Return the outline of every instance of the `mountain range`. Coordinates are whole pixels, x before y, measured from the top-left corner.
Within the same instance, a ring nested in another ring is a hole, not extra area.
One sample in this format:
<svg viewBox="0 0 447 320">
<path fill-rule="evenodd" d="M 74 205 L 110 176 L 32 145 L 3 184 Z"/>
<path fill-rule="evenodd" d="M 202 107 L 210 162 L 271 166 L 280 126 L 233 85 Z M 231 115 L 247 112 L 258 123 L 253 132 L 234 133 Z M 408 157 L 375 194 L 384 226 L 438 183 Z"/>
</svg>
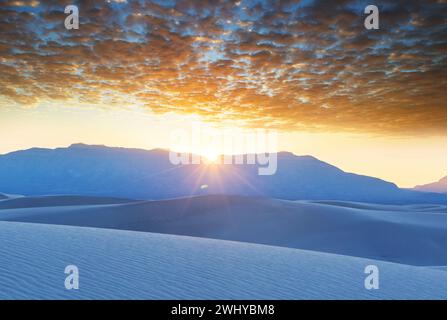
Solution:
<svg viewBox="0 0 447 320">
<path fill-rule="evenodd" d="M 420 185 L 415 187 L 415 190 L 428 192 L 447 193 L 447 176 L 436 182 L 424 185 Z"/>
<path fill-rule="evenodd" d="M 52 149 L 36 148 L 8 153 L 0 156 L 0 190 L 7 194 L 40 195 L 76 195 L 99 196 L 157 200 L 211 194 L 226 194 L 248 196 L 258 196 L 290 200 L 333 200 L 354 201 L 391 204 L 407 204 L 424 203 L 447 204 L 447 195 L 423 192 L 398 188 L 395 184 L 376 178 L 349 173 L 311 156 L 297 156 L 288 152 L 278 152 L 277 174 L 269 176 L 258 175 L 258 165 L 214 164 L 174 165 L 169 162 L 169 151 L 161 149 L 147 150 L 110 147 L 94 145 L 74 144 L 69 147 Z"/>
</svg>

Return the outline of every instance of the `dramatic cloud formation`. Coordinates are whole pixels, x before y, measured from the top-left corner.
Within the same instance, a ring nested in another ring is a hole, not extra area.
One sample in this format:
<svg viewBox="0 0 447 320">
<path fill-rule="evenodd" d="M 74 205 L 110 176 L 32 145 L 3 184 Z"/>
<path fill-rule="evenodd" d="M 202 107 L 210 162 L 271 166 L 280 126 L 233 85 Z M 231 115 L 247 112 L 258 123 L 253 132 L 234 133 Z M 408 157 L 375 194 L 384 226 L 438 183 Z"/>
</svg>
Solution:
<svg viewBox="0 0 447 320">
<path fill-rule="evenodd" d="M 365 15 L 362 10 L 372 1 L 237 1 L 117 1 L 71 1 L 80 8 L 80 30 L 66 30 L 64 8 L 59 1 L 1 1 L 0 6 L 0 95 L 7 104 L 32 105 L 43 101 L 60 100 L 61 107 L 66 101 L 117 107 L 131 104 L 140 105 L 158 113 L 171 112 L 201 115 L 207 121 L 243 121 L 250 126 L 267 126 L 293 130 L 298 129 L 327 131 L 338 130 L 403 134 L 421 132 L 441 133 L 447 130 L 447 2 L 443 0 L 421 1 L 373 1 L 380 9 L 380 30 L 366 30 L 363 26 Z"/>
</svg>

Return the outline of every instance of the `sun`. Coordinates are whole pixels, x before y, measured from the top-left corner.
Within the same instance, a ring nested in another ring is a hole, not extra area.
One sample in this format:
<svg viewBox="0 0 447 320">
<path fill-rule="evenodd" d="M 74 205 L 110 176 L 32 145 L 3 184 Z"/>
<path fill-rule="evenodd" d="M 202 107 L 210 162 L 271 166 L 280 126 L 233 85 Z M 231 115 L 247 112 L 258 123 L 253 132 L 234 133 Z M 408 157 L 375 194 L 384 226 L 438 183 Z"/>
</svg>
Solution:
<svg viewBox="0 0 447 320">
<path fill-rule="evenodd" d="M 210 150 L 212 151 L 209 151 L 202 153 L 202 159 L 203 159 L 205 163 L 209 164 L 213 164 L 217 163 L 217 162 L 219 158 L 219 154 L 217 152 Z"/>
</svg>

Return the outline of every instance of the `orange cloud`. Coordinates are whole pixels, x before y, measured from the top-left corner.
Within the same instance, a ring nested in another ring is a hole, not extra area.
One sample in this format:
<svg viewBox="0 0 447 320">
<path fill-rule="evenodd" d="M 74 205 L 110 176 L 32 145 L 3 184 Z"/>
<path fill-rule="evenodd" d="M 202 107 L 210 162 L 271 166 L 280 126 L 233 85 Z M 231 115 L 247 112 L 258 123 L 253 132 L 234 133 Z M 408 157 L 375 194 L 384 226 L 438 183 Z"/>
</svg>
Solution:
<svg viewBox="0 0 447 320">
<path fill-rule="evenodd" d="M 242 1 L 237 5 L 230 1 L 180 1 L 172 5 L 163 5 L 152 2 L 98 1 L 79 2 L 81 23 L 79 30 L 65 30 L 63 26 L 63 7 L 51 1 L 10 1 L 0 3 L 0 93 L 2 100 L 21 105 L 28 105 L 50 100 L 107 104 L 112 107 L 133 103 L 142 105 L 157 113 L 198 114 L 210 122 L 241 120 L 248 126 L 266 126 L 292 130 L 347 131 L 404 134 L 423 132 L 434 133 L 447 132 L 447 37 L 446 17 L 439 14 L 447 5 L 439 2 L 398 1 L 381 5 L 381 30 L 371 32 L 364 29 L 361 5 L 356 10 L 356 2 L 344 1 L 337 5 L 317 0 L 303 6 L 295 1 Z"/>
</svg>

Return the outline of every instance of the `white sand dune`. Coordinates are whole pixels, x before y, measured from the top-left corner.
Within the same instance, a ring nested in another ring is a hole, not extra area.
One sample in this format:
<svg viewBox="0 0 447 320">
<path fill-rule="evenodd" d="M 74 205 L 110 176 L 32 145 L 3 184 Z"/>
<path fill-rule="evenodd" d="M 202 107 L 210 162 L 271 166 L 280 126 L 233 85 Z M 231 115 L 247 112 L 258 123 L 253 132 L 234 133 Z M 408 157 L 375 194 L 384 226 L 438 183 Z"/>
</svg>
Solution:
<svg viewBox="0 0 447 320">
<path fill-rule="evenodd" d="M 402 211 L 406 212 L 411 211 L 424 211 L 435 212 L 439 211 L 447 213 L 447 206 L 443 205 L 431 204 L 422 204 L 400 205 L 394 205 L 376 204 L 364 203 L 360 202 L 340 201 L 335 200 L 329 201 L 319 200 L 317 201 L 309 201 L 309 203 L 316 203 L 350 208 L 357 209 L 371 210 L 376 211 Z"/>
<path fill-rule="evenodd" d="M 447 266 L 447 207 L 437 206 L 389 206 L 340 202 L 326 202 L 290 201 L 232 196 L 205 196 L 161 201 L 140 201 L 127 203 L 100 205 L 91 205 L 96 201 L 88 198 L 84 199 L 87 205 L 79 205 L 82 201 L 78 199 L 75 205 L 71 202 L 61 206 L 62 199 L 54 197 L 41 200 L 47 207 L 25 208 L 18 208 L 12 200 L 3 201 L 0 211 L 0 220 L 118 229 L 180 235 L 229 240 L 295 248 L 353 256 L 420 266 Z M 51 207 L 52 201 L 56 206 Z"/>
<path fill-rule="evenodd" d="M 15 197 L 4 195 L 8 201 L 4 201 L 0 202 L 0 209 L 34 208 L 41 207 L 73 206 L 76 205 L 88 205 L 111 204 L 116 204 L 134 202 L 137 200 L 108 197 L 93 197 L 73 196 L 69 195 L 49 196 L 21 197 Z M 2 195 L 0 193 L 0 198 Z"/>
<path fill-rule="evenodd" d="M 442 270 L 447 271 L 447 266 L 433 266 L 435 267 L 431 267 L 438 270 Z"/>
<path fill-rule="evenodd" d="M 127 231 L 11 222 L 0 222 L 0 299 L 7 299 L 428 299 L 447 299 L 447 272 L 431 269 L 309 251 L 218 240 Z M 380 289 L 369 291 L 364 288 L 364 267 L 370 264 L 378 265 L 380 272 Z M 64 270 L 67 265 L 75 265 L 79 268 L 80 280 L 80 290 L 66 290 L 64 286 L 65 275 Z"/>
</svg>

